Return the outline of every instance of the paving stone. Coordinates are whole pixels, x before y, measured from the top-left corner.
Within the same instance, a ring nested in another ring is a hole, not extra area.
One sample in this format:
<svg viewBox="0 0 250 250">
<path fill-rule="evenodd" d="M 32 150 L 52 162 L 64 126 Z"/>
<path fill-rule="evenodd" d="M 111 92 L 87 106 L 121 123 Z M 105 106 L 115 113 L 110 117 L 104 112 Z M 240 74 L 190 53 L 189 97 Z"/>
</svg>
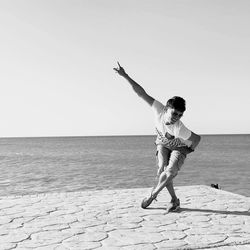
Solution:
<svg viewBox="0 0 250 250">
<path fill-rule="evenodd" d="M 184 241 L 178 240 L 166 240 L 159 243 L 157 243 L 154 245 L 158 248 L 157 249 L 165 250 L 163 249 L 168 250 L 180 249 L 188 245 L 188 243 Z"/>
<path fill-rule="evenodd" d="M 25 209 L 23 208 L 18 208 L 14 206 L 14 207 L 2 209 L 0 211 L 0 216 L 4 216 L 13 215 L 21 214 L 25 212 Z"/>
<path fill-rule="evenodd" d="M 25 233 L 20 230 L 12 230 L 14 231 L 10 231 L 8 234 L 4 235 L 1 235 L 0 238 L 0 245 L 7 243 L 17 243 L 24 240 L 29 238 L 29 234 Z"/>
<path fill-rule="evenodd" d="M 66 247 L 71 250 L 71 249 L 78 250 L 85 250 L 96 249 L 100 247 L 101 247 L 101 243 L 99 242 L 65 242 L 62 244 L 66 246 L 64 247 Z"/>
<path fill-rule="evenodd" d="M 60 243 L 64 240 L 72 236 L 72 233 L 68 232 L 56 231 L 48 231 L 44 232 L 40 232 L 32 234 L 30 240 L 23 241 L 17 245 L 21 247 L 33 248 L 43 246 L 52 245 L 50 244 Z"/>
<path fill-rule="evenodd" d="M 165 230 L 170 231 L 168 230 L 175 231 L 182 231 L 180 232 L 190 229 L 190 225 L 184 224 L 185 223 L 181 223 L 175 222 L 177 223 L 170 224 L 163 226 L 157 227 L 162 230 Z"/>
<path fill-rule="evenodd" d="M 65 242 L 77 242 L 81 241 L 86 242 L 98 242 L 103 240 L 107 238 L 108 236 L 108 234 L 104 232 L 98 232 L 92 233 L 86 232 L 88 233 L 85 233 L 73 236 L 65 240 Z"/>
<path fill-rule="evenodd" d="M 185 238 L 187 237 L 185 236 L 187 236 L 185 232 L 181 231 L 164 231 L 160 233 L 164 236 L 165 239 L 172 240 L 181 240 Z"/>
<path fill-rule="evenodd" d="M 116 228 L 117 230 L 122 229 L 134 229 L 139 228 L 142 226 L 136 223 L 122 223 L 116 222 L 118 223 L 111 223 L 111 224 L 109 223 L 106 225 L 112 228 Z"/>
<path fill-rule="evenodd" d="M 12 218 L 5 216 L 1 216 L 0 219 L 0 225 L 7 224 L 11 222 Z"/>
<path fill-rule="evenodd" d="M 246 245 L 239 245 L 237 246 L 237 250 L 249 250 L 250 248 L 250 244 Z"/>
<path fill-rule="evenodd" d="M 16 250 L 15 246 L 16 248 L 16 244 L 14 243 L 1 243 L 0 246 L 0 250 L 10 250 L 15 248 Z"/>
<path fill-rule="evenodd" d="M 150 244 L 141 244 L 130 246 L 126 246 L 119 249 L 124 250 L 143 250 L 141 249 L 146 250 L 154 250 L 155 248 L 155 246 L 154 245 L 149 243 Z"/>
<path fill-rule="evenodd" d="M 53 245 L 49 245 L 40 247 L 36 247 L 35 250 L 71 250 L 68 248 L 64 247 L 60 244 L 61 245 L 55 244 L 51 244 Z M 18 248 L 15 248 L 15 250 L 28 250 L 30 249 L 31 250 L 35 248 L 20 247 L 16 247 Z"/>
<path fill-rule="evenodd" d="M 67 224 L 57 224 L 55 225 L 49 225 L 42 228 L 44 231 L 48 231 L 59 230 L 70 228 L 71 227 Z"/>
<path fill-rule="evenodd" d="M 144 232 L 133 230 L 116 230 L 109 233 L 109 237 L 105 240 L 112 246 L 117 246 L 119 247 L 132 245 L 143 244 L 150 244 L 159 242 L 165 239 L 163 235 L 159 233 L 155 233 L 151 232 L 151 233 Z"/>
<path fill-rule="evenodd" d="M 225 235 L 221 235 L 215 234 L 217 235 L 188 235 L 185 239 L 185 241 L 191 245 L 198 246 L 202 244 L 203 245 L 211 245 L 225 241 L 227 238 L 227 236 Z"/>
</svg>

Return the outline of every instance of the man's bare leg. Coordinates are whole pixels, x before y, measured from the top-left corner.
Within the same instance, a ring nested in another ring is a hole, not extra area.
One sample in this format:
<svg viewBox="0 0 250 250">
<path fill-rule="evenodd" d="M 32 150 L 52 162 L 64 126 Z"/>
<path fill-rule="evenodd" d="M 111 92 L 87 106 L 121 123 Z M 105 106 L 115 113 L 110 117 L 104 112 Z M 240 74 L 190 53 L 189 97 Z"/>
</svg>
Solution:
<svg viewBox="0 0 250 250">
<path fill-rule="evenodd" d="M 177 175 L 172 172 L 173 171 L 166 171 L 166 170 L 169 166 L 169 159 L 171 152 L 171 151 L 164 147 L 158 144 L 157 151 L 158 164 L 159 170 L 158 168 L 159 177 L 157 185 L 152 191 L 150 197 L 143 199 L 141 207 L 143 208 L 147 208 L 157 196 L 161 190 L 165 187 L 168 187 L 171 197 L 176 198 L 177 200 L 177 198 L 174 191 L 172 179 Z"/>
<path fill-rule="evenodd" d="M 173 180 L 172 180 L 170 181 L 168 182 L 170 183 L 167 183 L 166 187 L 172 199 L 172 201 L 174 201 L 178 200 L 178 199 L 175 192 L 173 185 Z"/>
<path fill-rule="evenodd" d="M 180 208 L 180 202 L 175 193 L 175 191 L 173 185 L 173 178 L 177 175 L 170 173 L 172 172 L 163 172 L 160 176 L 158 184 L 151 194 L 151 197 L 156 198 L 160 191 L 165 187 L 166 187 L 168 191 L 172 198 L 170 203 L 168 207 L 166 208 L 167 212 L 171 211 L 175 212 L 179 210 Z"/>
<path fill-rule="evenodd" d="M 168 182 L 172 180 L 172 175 L 169 173 L 168 175 L 165 171 L 160 174 L 157 186 L 152 190 L 150 197 L 148 197 L 144 198 L 141 204 L 141 207 L 144 209 L 148 207 L 157 196 L 162 189 L 168 184 Z"/>
</svg>

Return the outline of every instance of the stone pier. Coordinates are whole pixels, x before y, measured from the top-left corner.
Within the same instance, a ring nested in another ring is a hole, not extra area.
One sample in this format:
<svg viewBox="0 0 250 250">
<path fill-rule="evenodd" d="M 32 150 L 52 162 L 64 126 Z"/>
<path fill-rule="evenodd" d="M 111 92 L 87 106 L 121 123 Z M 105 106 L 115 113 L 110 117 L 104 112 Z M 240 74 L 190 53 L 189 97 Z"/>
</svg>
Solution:
<svg viewBox="0 0 250 250">
<path fill-rule="evenodd" d="M 0 250 L 14 249 L 19 250 L 29 249 L 46 250 L 83 250 L 87 249 L 110 250 L 143 250 L 166 249 L 177 250 L 206 249 L 229 250 L 250 250 L 250 198 L 205 186 L 184 186 L 176 188 L 176 192 L 181 202 L 181 208 L 179 212 L 173 213 L 166 213 L 166 207 L 170 199 L 166 189 L 161 192 L 157 200 L 152 203 L 148 209 L 141 209 L 140 204 L 142 199 L 149 194 L 150 188 L 137 189 L 103 190 L 61 193 L 53 193 L 32 195 L 0 197 Z"/>
</svg>

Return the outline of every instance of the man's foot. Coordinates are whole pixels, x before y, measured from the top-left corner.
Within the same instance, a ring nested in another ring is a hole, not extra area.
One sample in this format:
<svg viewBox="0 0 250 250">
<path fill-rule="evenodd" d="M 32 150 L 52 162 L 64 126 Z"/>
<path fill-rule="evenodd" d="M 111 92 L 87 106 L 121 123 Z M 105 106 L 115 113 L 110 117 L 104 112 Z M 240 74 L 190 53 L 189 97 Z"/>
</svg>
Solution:
<svg viewBox="0 0 250 250">
<path fill-rule="evenodd" d="M 141 204 L 141 206 L 144 210 L 145 209 L 151 204 L 153 200 L 156 200 L 156 195 L 154 195 L 153 196 L 152 191 L 150 197 L 148 197 L 144 198 Z"/>
<path fill-rule="evenodd" d="M 167 212 L 175 212 L 179 211 L 180 207 L 180 200 L 178 199 L 176 200 L 171 200 L 169 207 L 167 208 Z"/>
</svg>

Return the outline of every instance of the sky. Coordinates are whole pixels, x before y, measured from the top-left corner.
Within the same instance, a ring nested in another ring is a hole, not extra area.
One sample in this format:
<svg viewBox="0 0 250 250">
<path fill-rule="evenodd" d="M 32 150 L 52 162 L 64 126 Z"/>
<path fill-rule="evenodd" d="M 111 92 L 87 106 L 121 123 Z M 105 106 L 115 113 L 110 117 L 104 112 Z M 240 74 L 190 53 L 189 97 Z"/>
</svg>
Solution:
<svg viewBox="0 0 250 250">
<path fill-rule="evenodd" d="M 165 104 L 168 99 L 176 95 L 186 98 L 187 108 L 182 121 L 189 129 L 198 134 L 250 134 L 249 96 L 250 90 L 250 1 L 246 0 L 92 0 L 2 0 L 0 4 L 0 70 L 0 137 L 69 136 L 132 135 L 151 135 L 155 133 L 152 109 L 134 93 L 129 83 L 113 70 L 118 60 L 129 75 L 144 88 L 149 95 Z"/>
</svg>

